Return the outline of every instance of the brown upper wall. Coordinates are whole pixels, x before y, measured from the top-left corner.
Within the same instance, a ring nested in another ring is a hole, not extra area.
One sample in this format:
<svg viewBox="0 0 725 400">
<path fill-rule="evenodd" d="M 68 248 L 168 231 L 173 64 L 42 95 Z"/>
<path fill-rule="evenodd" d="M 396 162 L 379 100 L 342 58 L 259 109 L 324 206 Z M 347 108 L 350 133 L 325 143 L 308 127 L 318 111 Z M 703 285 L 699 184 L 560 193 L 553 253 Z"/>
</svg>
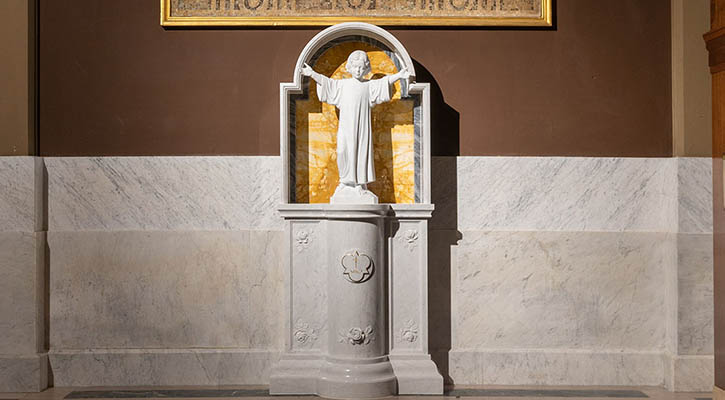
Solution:
<svg viewBox="0 0 725 400">
<path fill-rule="evenodd" d="M 35 69 L 34 65 L 35 53 L 35 10 L 33 1 L 23 0 L 0 0 L 0 156 L 11 156 L 34 155 L 35 151 L 35 137 L 34 124 L 35 116 L 34 91 Z"/>
<path fill-rule="evenodd" d="M 95 0 L 40 0 L 39 142 L 41 155 L 179 155 L 196 154 L 279 155 L 279 82 L 291 81 L 294 62 L 305 44 L 320 29 L 167 29 L 159 26 L 158 0 L 99 1 Z M 557 0 L 555 9 L 556 29 L 391 29 L 416 61 L 419 82 L 434 78 L 433 155 L 672 156 L 670 48 L 670 2 L 666 0 Z"/>
</svg>

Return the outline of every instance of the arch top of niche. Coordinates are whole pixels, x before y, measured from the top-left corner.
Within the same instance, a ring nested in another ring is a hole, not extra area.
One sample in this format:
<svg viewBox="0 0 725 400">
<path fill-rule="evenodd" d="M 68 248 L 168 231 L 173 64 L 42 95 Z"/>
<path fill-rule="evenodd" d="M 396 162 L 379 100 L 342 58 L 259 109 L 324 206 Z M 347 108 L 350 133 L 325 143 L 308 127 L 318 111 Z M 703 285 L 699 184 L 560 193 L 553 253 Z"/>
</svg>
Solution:
<svg viewBox="0 0 725 400">
<path fill-rule="evenodd" d="M 410 125 L 413 133 L 412 146 L 413 184 L 413 203 L 390 203 L 396 212 L 411 209 L 430 214 L 432 209 L 430 185 L 431 168 L 430 151 L 430 83 L 416 82 L 415 68 L 408 52 L 398 39 L 382 28 L 371 24 L 360 22 L 346 22 L 323 29 L 311 39 L 302 50 L 296 61 L 291 82 L 280 82 L 280 153 L 282 161 L 282 171 L 281 204 L 305 209 L 319 207 L 320 203 L 297 202 L 295 190 L 298 176 L 303 180 L 310 175 L 303 173 L 298 175 L 297 166 L 304 164 L 304 155 L 301 159 L 296 155 L 297 131 L 297 110 L 297 101 L 305 101 L 308 95 L 309 81 L 301 73 L 302 66 L 306 63 L 314 68 L 316 63 L 327 51 L 341 44 L 352 42 L 362 42 L 380 49 L 395 65 L 398 70 L 406 66 L 410 74 L 410 80 L 400 82 L 400 95 L 413 106 Z M 300 144 L 305 142 L 303 135 Z"/>
<path fill-rule="evenodd" d="M 299 88 L 302 83 L 301 69 L 305 62 L 309 64 L 314 56 L 318 53 L 320 49 L 337 39 L 348 36 L 363 36 L 377 41 L 388 47 L 395 55 L 400 63 L 407 67 L 411 75 L 410 82 L 415 82 L 415 71 L 413 63 L 407 51 L 397 38 L 385 30 L 377 26 L 371 24 L 360 22 L 348 22 L 335 25 L 325 29 L 313 37 L 307 44 L 298 57 L 293 74 L 295 86 Z"/>
</svg>

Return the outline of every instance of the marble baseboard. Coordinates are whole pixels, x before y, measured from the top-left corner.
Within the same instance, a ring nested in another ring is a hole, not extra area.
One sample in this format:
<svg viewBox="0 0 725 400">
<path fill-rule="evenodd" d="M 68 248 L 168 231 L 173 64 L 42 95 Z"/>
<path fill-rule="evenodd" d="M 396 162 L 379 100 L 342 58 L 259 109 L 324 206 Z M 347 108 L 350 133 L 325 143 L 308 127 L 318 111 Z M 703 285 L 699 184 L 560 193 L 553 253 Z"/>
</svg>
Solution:
<svg viewBox="0 0 725 400">
<path fill-rule="evenodd" d="M 601 350 L 620 349 L 661 352 L 665 350 L 666 320 L 665 304 L 666 298 L 665 284 L 668 271 L 674 271 L 676 235 L 665 233 L 617 232 L 497 232 L 463 231 L 459 243 L 453 247 L 451 274 L 451 343 L 453 349 L 535 348 L 564 348 Z"/>
<path fill-rule="evenodd" d="M 660 352 L 632 352 L 624 351 L 598 352 L 562 349 L 540 350 L 522 350 L 452 350 L 449 354 L 450 375 L 452 382 L 458 385 L 564 385 L 619 386 L 661 386 L 663 382 L 663 358 Z"/>
<path fill-rule="evenodd" d="M 281 348 L 283 344 L 283 312 L 282 231 L 190 231 L 186 232 L 150 231 L 120 231 L 116 232 L 48 232 L 50 263 L 50 349 L 57 350 L 96 348 L 220 348 Z"/>
<path fill-rule="evenodd" d="M 439 371 L 435 363 L 426 356 L 422 357 L 401 358 L 391 357 L 391 363 L 396 376 L 399 395 L 441 395 L 444 391 L 444 380 Z"/>
<path fill-rule="evenodd" d="M 38 392 L 43 390 L 48 387 L 48 356 L 45 354 L 33 354 L 29 355 L 18 355 L 14 356 L 0 355 L 0 392 Z"/>
<path fill-rule="evenodd" d="M 42 350 L 45 334 L 44 330 L 45 266 L 44 260 L 45 250 L 45 232 L 0 232 L 0 352 L 3 356 L 31 354 Z"/>
<path fill-rule="evenodd" d="M 43 192 L 43 158 L 24 156 L 16 157 L 0 157 L 0 231 L 31 232 L 43 230 L 42 196 Z"/>
<path fill-rule="evenodd" d="M 283 229 L 283 223 L 275 208 L 281 201 L 281 161 L 279 157 L 45 157 L 48 174 L 49 231 L 105 230 L 110 231 L 133 230 L 212 230 Z"/>
<path fill-rule="evenodd" d="M 663 356 L 665 378 L 664 387 L 671 391 L 682 392 L 708 392 L 713 390 L 714 382 L 714 360 L 713 356 L 674 356 L 667 354 Z"/>
<path fill-rule="evenodd" d="M 222 349 L 145 349 L 129 350 L 100 350 L 50 351 L 49 358 L 55 386 L 174 386 L 178 385 L 189 386 L 242 385 L 259 385 L 268 383 L 271 366 L 280 358 L 280 352 L 265 350 Z"/>
<path fill-rule="evenodd" d="M 313 356 L 297 356 L 287 353 L 282 355 L 280 361 L 274 365 L 270 374 L 269 389 L 270 395 L 313 395 L 317 393 L 317 382 L 320 370 L 322 364 L 321 357 Z"/>
</svg>

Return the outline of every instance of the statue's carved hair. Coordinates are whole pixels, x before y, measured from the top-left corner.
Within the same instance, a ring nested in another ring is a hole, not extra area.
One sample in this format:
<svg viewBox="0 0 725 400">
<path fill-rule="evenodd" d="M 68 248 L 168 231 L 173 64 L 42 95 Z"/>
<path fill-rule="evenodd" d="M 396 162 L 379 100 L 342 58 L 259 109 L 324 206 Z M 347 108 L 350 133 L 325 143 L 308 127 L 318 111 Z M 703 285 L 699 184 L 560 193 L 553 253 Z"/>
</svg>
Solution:
<svg viewBox="0 0 725 400">
<path fill-rule="evenodd" d="M 346 65 L 346 68 L 353 63 L 363 63 L 364 67 L 364 71 L 365 71 L 363 75 L 365 75 L 371 71 L 370 61 L 365 51 L 361 50 L 354 50 L 348 57 Z"/>
</svg>

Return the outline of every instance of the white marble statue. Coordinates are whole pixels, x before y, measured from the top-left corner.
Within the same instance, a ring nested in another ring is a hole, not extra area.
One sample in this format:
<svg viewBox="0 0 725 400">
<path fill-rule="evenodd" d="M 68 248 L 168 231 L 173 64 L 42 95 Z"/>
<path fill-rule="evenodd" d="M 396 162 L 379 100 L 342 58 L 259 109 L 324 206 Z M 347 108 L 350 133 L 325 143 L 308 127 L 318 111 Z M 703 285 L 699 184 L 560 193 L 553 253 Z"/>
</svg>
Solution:
<svg viewBox="0 0 725 400">
<path fill-rule="evenodd" d="M 367 184 L 375 181 L 371 119 L 371 109 L 374 105 L 389 101 L 391 97 L 390 86 L 399 79 L 408 79 L 410 75 L 405 66 L 396 74 L 386 76 L 380 79 L 371 80 L 363 79 L 371 70 L 367 54 L 361 50 L 356 50 L 349 55 L 345 69 L 351 74 L 353 78 L 336 80 L 315 72 L 306 62 L 301 70 L 302 75 L 310 77 L 316 81 L 319 100 L 335 106 L 340 110 L 337 137 L 337 162 L 339 174 L 339 184 L 331 200 L 332 203 L 377 203 L 377 197 L 367 189 Z"/>
</svg>

